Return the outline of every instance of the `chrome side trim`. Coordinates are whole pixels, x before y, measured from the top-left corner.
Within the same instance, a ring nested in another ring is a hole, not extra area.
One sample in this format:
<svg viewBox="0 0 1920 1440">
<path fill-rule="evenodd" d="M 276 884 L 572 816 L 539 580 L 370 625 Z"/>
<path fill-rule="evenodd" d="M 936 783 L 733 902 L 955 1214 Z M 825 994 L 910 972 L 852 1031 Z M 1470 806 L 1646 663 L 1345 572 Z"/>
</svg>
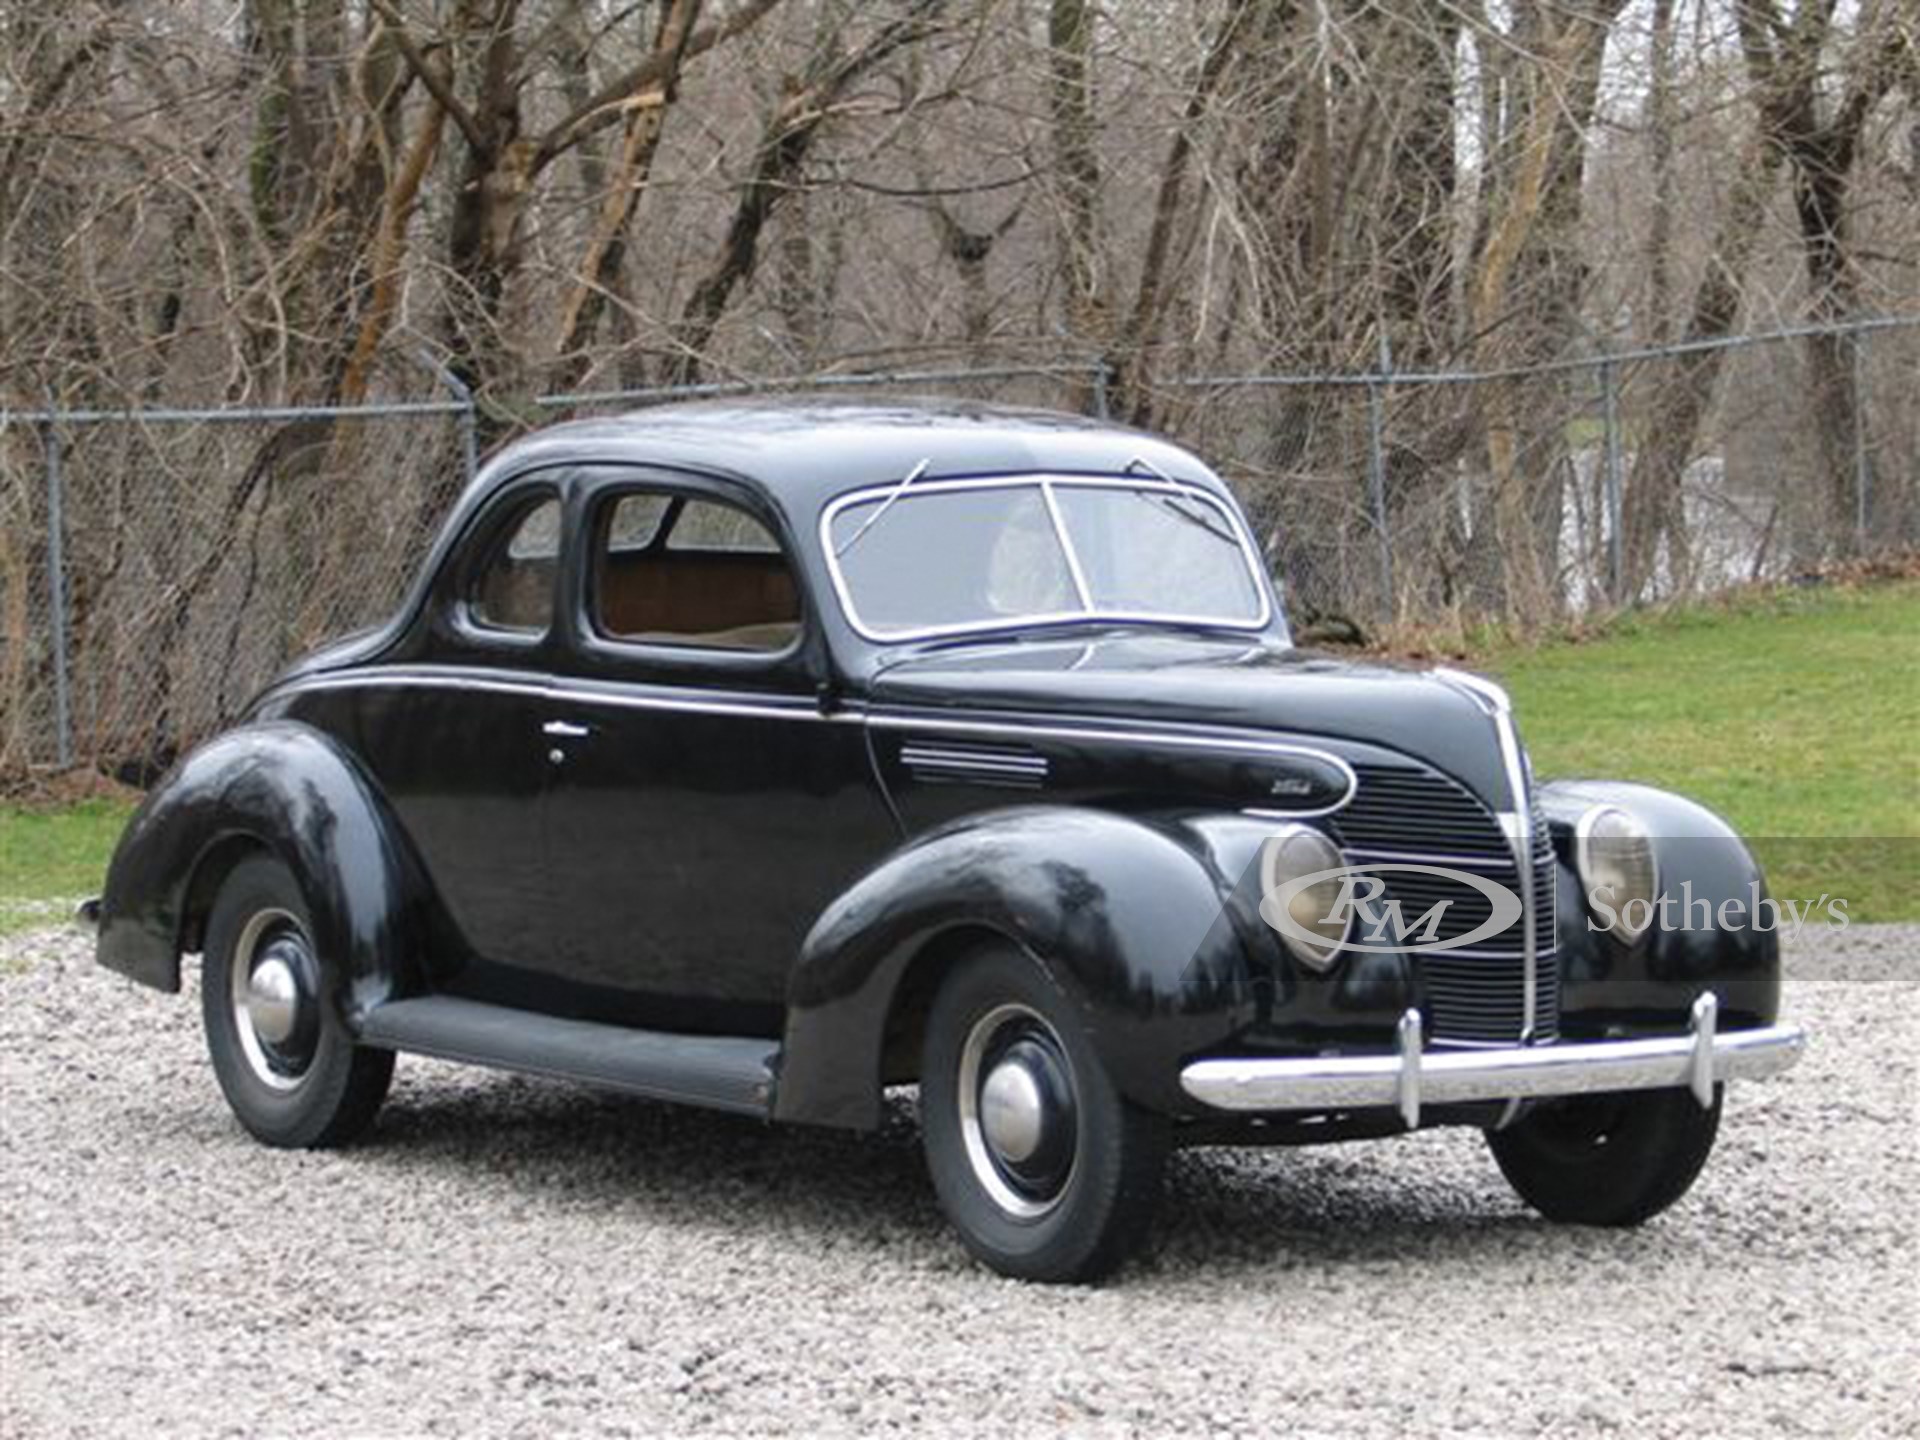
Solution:
<svg viewBox="0 0 1920 1440">
<path fill-rule="evenodd" d="M 834 723 L 865 724 L 877 729 L 936 732 L 957 735 L 1129 744 L 1306 758 L 1327 764 L 1341 773 L 1347 792 L 1331 805 L 1312 809 L 1249 808 L 1241 812 L 1255 818 L 1305 819 L 1333 813 L 1351 801 L 1359 786 L 1352 766 L 1338 755 L 1311 746 L 1236 736 L 1201 736 L 1174 731 L 1132 730 L 1114 727 L 960 719 L 934 715 L 874 713 L 855 703 L 824 713 L 808 698 L 754 700 L 729 691 L 638 692 L 632 687 L 592 689 L 527 679 L 504 679 L 467 672 L 439 672 L 410 667 L 377 667 L 302 677 L 267 693 L 266 699 L 314 690 L 366 688 L 390 685 L 521 694 L 563 703 L 599 704 L 627 708 Z"/>
<path fill-rule="evenodd" d="M 863 718 L 858 709 L 839 709 L 825 714 L 811 698 L 757 699 L 735 692 L 694 690 L 667 693 L 641 691 L 629 685 L 605 689 L 563 686 L 537 679 L 500 678 L 459 671 L 436 671 L 411 667 L 375 667 L 299 678 L 270 692 L 266 698 L 317 690 L 365 688 L 387 685 L 525 695 L 562 703 L 599 704 L 623 708 L 767 718 L 784 718 L 845 723 Z"/>
<path fill-rule="evenodd" d="M 1264 631 L 1274 619 L 1275 607 L 1268 578 L 1257 558 L 1259 550 L 1238 509 L 1207 488 L 1171 479 L 1148 481 L 1129 475 L 1083 475 L 1039 473 L 915 481 L 912 498 L 956 491 L 1039 488 L 1065 552 L 1072 553 L 1049 486 L 1071 486 L 1154 492 L 1173 490 L 1220 513 L 1234 534 L 1259 601 L 1259 611 L 1252 619 L 1090 608 L 943 625 L 882 629 L 871 628 L 861 620 L 846 582 L 831 530 L 837 515 L 848 507 L 899 493 L 898 485 L 870 486 L 837 496 L 822 509 L 816 534 L 841 613 L 855 633 L 875 644 L 896 644 L 926 639 L 988 633 L 1038 625 L 1088 622 L 1198 624 L 1250 632 Z"/>
<path fill-rule="evenodd" d="M 1219 1110 L 1243 1112 L 1395 1108 L 1414 1125 L 1423 1106 L 1655 1089 L 1686 1089 L 1710 1106 L 1715 1084 L 1771 1076 L 1792 1067 L 1804 1052 L 1805 1034 L 1799 1026 L 1779 1025 L 1727 1032 L 1717 1030 L 1717 1000 L 1709 993 L 1696 1002 L 1691 1030 L 1684 1035 L 1458 1051 L 1421 1050 L 1417 1022 L 1399 1021 L 1395 1053 L 1361 1056 L 1210 1059 L 1190 1063 L 1181 1072 L 1181 1087 L 1190 1097 Z"/>
<path fill-rule="evenodd" d="M 1358 778 L 1351 766 L 1337 755 L 1310 746 L 1247 738 L 1043 723 L 1029 724 L 869 712 L 864 719 L 874 729 L 899 729 L 963 735 L 1004 736 L 1102 743 L 1124 743 L 1307 758 L 1335 767 L 1347 784 L 1347 792 L 1331 805 L 1308 810 L 1282 810 L 1272 807 L 1243 808 L 1242 813 L 1257 818 L 1306 818 L 1330 814 L 1346 805 L 1357 791 Z"/>
</svg>

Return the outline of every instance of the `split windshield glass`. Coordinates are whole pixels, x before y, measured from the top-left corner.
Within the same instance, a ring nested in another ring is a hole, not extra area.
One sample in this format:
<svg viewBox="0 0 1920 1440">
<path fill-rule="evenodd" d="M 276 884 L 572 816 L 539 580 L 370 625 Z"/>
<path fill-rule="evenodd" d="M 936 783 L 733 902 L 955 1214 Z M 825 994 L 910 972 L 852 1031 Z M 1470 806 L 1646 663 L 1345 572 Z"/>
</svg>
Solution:
<svg viewBox="0 0 1920 1440">
<path fill-rule="evenodd" d="M 1267 597 L 1257 563 L 1231 510 L 1209 493 L 1187 485 L 1047 477 L 986 481 L 930 481 L 860 493 L 830 509 L 825 539 L 843 601 L 856 625 L 872 637 L 892 639 L 1082 619 L 1182 622 L 1257 629 L 1268 619 Z"/>
</svg>

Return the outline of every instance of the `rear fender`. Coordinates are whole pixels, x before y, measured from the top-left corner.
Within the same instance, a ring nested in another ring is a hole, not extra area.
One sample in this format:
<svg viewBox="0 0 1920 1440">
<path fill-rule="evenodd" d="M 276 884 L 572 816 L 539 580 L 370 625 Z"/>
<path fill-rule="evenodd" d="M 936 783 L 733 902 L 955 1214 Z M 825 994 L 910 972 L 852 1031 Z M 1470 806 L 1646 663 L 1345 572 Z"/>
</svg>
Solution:
<svg viewBox="0 0 1920 1440">
<path fill-rule="evenodd" d="M 96 955 L 101 964 L 144 984 L 172 993 L 180 990 L 180 955 L 201 948 L 208 911 L 226 871 L 248 853 L 270 852 L 290 869 L 308 903 L 320 953 L 335 962 L 343 987 L 338 1000 L 349 1019 L 412 986 L 423 929 L 423 876 L 379 792 L 357 763 L 332 739 L 307 725 L 280 721 L 245 726 L 223 734 L 190 754 L 153 790 L 128 824 L 112 858 L 102 899 Z"/>
</svg>

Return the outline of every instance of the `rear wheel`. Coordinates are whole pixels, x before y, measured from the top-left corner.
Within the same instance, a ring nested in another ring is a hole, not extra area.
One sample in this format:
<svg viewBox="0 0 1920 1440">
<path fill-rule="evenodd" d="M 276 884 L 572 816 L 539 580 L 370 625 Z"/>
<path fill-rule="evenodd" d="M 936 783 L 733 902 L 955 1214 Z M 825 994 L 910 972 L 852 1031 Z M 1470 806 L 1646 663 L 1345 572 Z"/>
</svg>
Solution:
<svg viewBox="0 0 1920 1440">
<path fill-rule="evenodd" d="M 930 1008 L 921 1077 L 923 1138 L 931 1177 L 945 1211 L 971 1253 L 1001 1273 L 1042 1282 L 1096 1279 L 1124 1260 L 1144 1239 L 1158 1201 L 1167 1146 L 1166 1121 L 1132 1106 L 1119 1095 L 1066 998 L 1037 965 L 1012 948 L 976 953 L 947 977 Z"/>
<path fill-rule="evenodd" d="M 314 943 L 310 911 L 292 874 L 278 860 L 259 855 L 239 863 L 221 886 L 208 923 L 202 982 L 203 1021 L 215 1074 L 235 1116 L 258 1140 L 279 1147 L 321 1148 L 345 1144 L 367 1128 L 388 1092 L 394 1064 L 393 1053 L 357 1047 L 327 999 L 334 977 Z"/>
<path fill-rule="evenodd" d="M 1716 1089 L 1712 1107 L 1702 1108 L 1689 1090 L 1670 1090 L 1575 1097 L 1546 1103 L 1508 1129 L 1488 1132 L 1488 1142 L 1496 1162 L 1518 1195 L 1549 1220 L 1599 1226 L 1636 1226 L 1671 1206 L 1689 1190 L 1708 1158 L 1716 1138 L 1723 1090 Z"/>
</svg>

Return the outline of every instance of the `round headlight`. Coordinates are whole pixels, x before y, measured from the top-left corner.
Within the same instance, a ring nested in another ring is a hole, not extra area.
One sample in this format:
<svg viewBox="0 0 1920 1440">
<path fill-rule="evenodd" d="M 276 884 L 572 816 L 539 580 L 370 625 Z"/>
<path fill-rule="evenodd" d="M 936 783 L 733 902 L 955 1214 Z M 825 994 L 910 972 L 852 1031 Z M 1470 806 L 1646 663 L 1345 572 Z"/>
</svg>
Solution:
<svg viewBox="0 0 1920 1440">
<path fill-rule="evenodd" d="M 1587 903 L 1602 928 L 1629 944 L 1637 940 L 1652 925 L 1657 903 L 1657 875 L 1651 839 L 1643 825 L 1631 813 L 1614 805 L 1599 805 L 1582 814 L 1575 831 L 1575 866 Z"/>
<path fill-rule="evenodd" d="M 1349 907 L 1339 905 L 1346 883 L 1344 855 L 1327 835 L 1306 825 L 1292 825 L 1275 832 L 1263 845 L 1260 861 L 1261 916 L 1280 933 L 1291 953 L 1310 966 L 1323 971 L 1332 964 L 1349 929 Z M 1314 876 L 1303 886 L 1293 883 Z"/>
</svg>

